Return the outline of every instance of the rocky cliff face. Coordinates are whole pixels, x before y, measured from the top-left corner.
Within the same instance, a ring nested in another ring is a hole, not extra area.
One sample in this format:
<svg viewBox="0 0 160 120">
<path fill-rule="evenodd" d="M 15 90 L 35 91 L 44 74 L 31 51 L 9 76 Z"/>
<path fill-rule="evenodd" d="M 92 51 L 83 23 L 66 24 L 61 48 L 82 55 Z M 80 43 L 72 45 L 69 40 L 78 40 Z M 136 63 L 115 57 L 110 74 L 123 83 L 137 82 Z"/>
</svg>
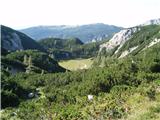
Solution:
<svg viewBox="0 0 160 120">
<path fill-rule="evenodd" d="M 22 45 L 20 37 L 14 32 L 12 33 L 7 35 L 3 35 L 2 33 L 2 38 L 3 42 L 2 43 L 2 47 L 8 50 L 12 51 L 19 50 L 23 50 L 24 49 Z"/>
<path fill-rule="evenodd" d="M 101 52 L 103 48 L 104 49 L 107 51 L 111 51 L 112 49 L 113 54 L 111 55 L 116 55 L 117 57 L 117 53 L 119 58 L 125 57 L 127 55 L 131 53 L 135 50 L 138 49 L 138 51 L 141 51 L 143 47 L 144 48 L 148 46 L 153 46 L 153 45 L 158 43 L 159 42 L 160 28 L 160 19 L 155 19 L 157 20 L 151 20 L 140 25 L 135 27 L 129 28 L 122 30 L 114 35 L 109 41 L 105 43 L 100 45 L 100 49 L 99 52 Z"/>
<path fill-rule="evenodd" d="M 104 35 L 99 35 L 94 37 L 91 41 L 92 42 L 96 42 L 101 41 L 108 38 L 109 36 L 106 34 L 102 34 Z"/>
<path fill-rule="evenodd" d="M 139 30 L 141 29 L 138 27 L 132 27 L 134 28 L 130 28 L 122 30 L 114 35 L 108 42 L 101 45 L 100 46 L 100 51 L 104 48 L 106 48 L 106 50 L 110 50 L 115 48 L 115 47 L 119 46 L 118 49 L 114 52 L 117 53 L 119 49 L 123 46 L 124 43 L 132 37 L 133 33 L 134 33 Z"/>
<path fill-rule="evenodd" d="M 45 50 L 35 41 L 26 35 L 22 33 L 17 31 L 5 26 L 2 25 L 0 26 L 1 30 L 1 38 L 2 46 L 1 44 L 2 49 L 9 51 L 23 50 L 30 49 L 37 49 L 43 51 Z"/>
</svg>

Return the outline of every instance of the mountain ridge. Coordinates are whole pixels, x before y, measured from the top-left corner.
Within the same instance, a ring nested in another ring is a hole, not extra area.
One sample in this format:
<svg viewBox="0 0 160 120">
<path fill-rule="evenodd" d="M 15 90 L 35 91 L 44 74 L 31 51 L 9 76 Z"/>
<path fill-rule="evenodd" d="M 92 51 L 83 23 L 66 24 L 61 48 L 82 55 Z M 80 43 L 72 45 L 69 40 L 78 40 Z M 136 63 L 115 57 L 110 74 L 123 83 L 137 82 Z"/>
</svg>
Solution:
<svg viewBox="0 0 160 120">
<path fill-rule="evenodd" d="M 122 30 L 114 35 L 110 40 L 105 43 L 101 44 L 100 47 L 99 52 L 103 51 L 102 50 L 102 49 L 107 52 L 111 52 L 112 55 L 115 55 L 120 53 L 124 47 L 125 46 L 130 46 L 131 42 L 132 44 L 134 40 L 135 41 L 135 39 L 140 40 L 136 42 L 134 42 L 135 46 L 128 47 L 128 51 L 123 51 L 123 53 L 119 56 L 120 58 L 125 56 L 132 52 L 138 48 L 138 46 L 140 46 L 144 44 L 148 44 L 149 46 L 149 43 L 144 43 L 148 41 L 149 41 L 153 44 L 151 45 L 158 43 L 159 41 L 159 34 L 158 29 L 160 32 L 160 28 L 159 25 L 160 19 L 156 19 L 154 20 L 149 20 L 151 21 L 146 23 L 148 24 L 145 24 L 146 22 L 145 23 L 138 26 L 133 27 L 129 28 L 124 28 L 126 29 Z M 154 37 L 154 35 L 156 36 L 157 33 L 157 37 L 158 38 Z M 141 36 L 141 38 L 138 38 L 138 36 Z M 140 43 L 138 42 L 140 41 L 143 43 Z M 138 45 L 137 45 L 138 43 L 140 44 Z M 143 40 L 145 39 L 146 41 Z M 151 42 L 153 41 L 154 43 Z M 142 34 L 144 35 L 141 35 Z M 150 40 L 151 39 L 153 40 Z"/>
<path fill-rule="evenodd" d="M 34 40 L 23 33 L 20 32 L 6 26 L 2 25 L 1 26 L 1 33 L 2 49 L 3 49 L 11 51 L 21 50 L 32 49 L 37 49 L 41 51 L 44 51 L 43 47 L 41 46 Z"/>
<path fill-rule="evenodd" d="M 112 36 L 115 33 L 124 28 L 120 27 L 118 27 L 113 25 L 109 25 L 101 23 L 97 23 L 95 24 L 78 25 L 72 26 L 63 25 L 57 26 L 42 26 L 32 27 L 20 30 L 22 32 L 37 40 L 45 38 L 50 37 L 58 38 L 67 39 L 71 37 L 76 37 L 82 40 L 82 42 L 86 43 L 89 42 L 100 41 L 107 38 Z"/>
<path fill-rule="evenodd" d="M 112 55 L 115 56 L 117 56 L 121 58 L 126 56 L 127 55 L 131 53 L 139 47 L 139 49 L 143 50 L 142 47 L 142 45 L 145 49 L 148 46 L 153 46 L 153 45 L 158 43 L 159 41 L 159 36 L 160 26 L 158 25 L 147 25 L 149 26 L 144 26 L 140 27 L 130 28 L 122 31 L 114 35 L 114 37 L 109 40 L 109 41 L 105 43 L 100 45 L 100 47 L 99 52 L 103 51 L 104 48 L 106 52 L 108 52 L 112 51 Z M 143 37 L 145 37 L 144 39 L 140 39 Z M 118 36 L 120 37 L 117 37 Z"/>
</svg>

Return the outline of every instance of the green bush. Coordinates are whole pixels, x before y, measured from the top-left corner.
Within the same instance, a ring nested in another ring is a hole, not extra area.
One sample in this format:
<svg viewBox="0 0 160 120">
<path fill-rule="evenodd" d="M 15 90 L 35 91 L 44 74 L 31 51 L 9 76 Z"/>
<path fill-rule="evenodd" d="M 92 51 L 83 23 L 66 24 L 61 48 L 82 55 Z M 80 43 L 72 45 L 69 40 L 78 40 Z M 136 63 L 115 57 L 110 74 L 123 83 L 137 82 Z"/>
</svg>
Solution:
<svg viewBox="0 0 160 120">
<path fill-rule="evenodd" d="M 2 97 L 1 102 L 1 107 L 4 108 L 9 107 L 13 107 L 17 106 L 20 102 L 19 97 L 17 95 L 10 91 L 4 90 L 2 88 L 1 93 L 1 99 Z"/>
</svg>

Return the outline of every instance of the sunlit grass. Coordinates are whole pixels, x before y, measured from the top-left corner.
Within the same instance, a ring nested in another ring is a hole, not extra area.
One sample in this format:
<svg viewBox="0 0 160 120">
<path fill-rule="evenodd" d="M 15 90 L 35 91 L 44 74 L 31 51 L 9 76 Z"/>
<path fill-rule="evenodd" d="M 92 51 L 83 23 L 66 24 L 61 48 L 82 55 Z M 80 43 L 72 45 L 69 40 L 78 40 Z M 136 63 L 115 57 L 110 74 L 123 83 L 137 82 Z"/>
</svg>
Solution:
<svg viewBox="0 0 160 120">
<path fill-rule="evenodd" d="M 81 69 L 86 69 L 90 68 L 93 62 L 93 59 L 91 58 L 87 59 L 78 59 L 72 60 L 60 61 L 59 64 L 60 65 L 65 68 L 69 70 L 74 71 Z"/>
</svg>

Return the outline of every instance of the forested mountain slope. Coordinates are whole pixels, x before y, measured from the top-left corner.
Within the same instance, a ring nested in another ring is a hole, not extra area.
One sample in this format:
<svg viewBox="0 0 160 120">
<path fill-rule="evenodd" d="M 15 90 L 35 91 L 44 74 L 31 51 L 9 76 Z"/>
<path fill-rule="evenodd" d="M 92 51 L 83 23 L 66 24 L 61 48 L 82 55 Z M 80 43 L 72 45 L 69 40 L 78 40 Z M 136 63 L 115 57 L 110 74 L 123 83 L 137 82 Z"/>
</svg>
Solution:
<svg viewBox="0 0 160 120">
<path fill-rule="evenodd" d="M 65 72 L 65 69 L 60 66 L 59 66 L 57 61 L 50 57 L 45 53 L 41 52 L 37 50 L 22 50 L 24 51 L 19 51 L 8 53 L 7 55 L 3 56 L 2 57 L 2 67 L 5 69 L 10 69 L 8 70 L 12 73 L 13 70 L 17 70 L 14 72 L 18 73 L 17 68 L 18 70 L 20 66 L 20 71 L 18 72 L 34 73 L 46 73 Z"/>
<path fill-rule="evenodd" d="M 51 56 L 57 60 L 73 59 L 78 58 L 86 58 L 95 57 L 97 54 L 99 50 L 99 45 L 106 41 L 107 41 L 107 39 L 103 41 L 91 43 L 84 44 L 82 41 L 77 38 L 64 39 L 56 38 L 47 38 L 43 39 L 37 42 L 42 46 L 43 46 L 50 55 Z"/>
</svg>

